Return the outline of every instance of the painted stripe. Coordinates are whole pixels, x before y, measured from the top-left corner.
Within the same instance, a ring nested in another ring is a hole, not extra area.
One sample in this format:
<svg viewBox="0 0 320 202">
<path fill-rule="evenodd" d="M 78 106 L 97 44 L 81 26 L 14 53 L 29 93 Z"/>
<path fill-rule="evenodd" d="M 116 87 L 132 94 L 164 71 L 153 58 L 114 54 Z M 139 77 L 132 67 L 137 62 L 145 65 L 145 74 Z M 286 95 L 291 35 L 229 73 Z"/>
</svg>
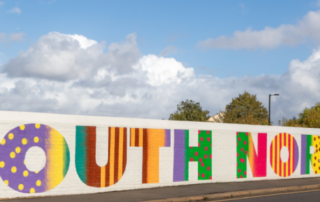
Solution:
<svg viewBox="0 0 320 202">
<path fill-rule="evenodd" d="M 147 129 L 139 128 L 139 147 L 142 147 L 144 143 L 143 144 L 144 138 L 143 140 L 144 136 L 144 130 L 145 130 Z"/>
<path fill-rule="evenodd" d="M 185 181 L 188 181 L 189 179 L 189 160 L 190 160 L 187 154 L 187 152 L 189 148 L 189 130 L 185 130 L 185 155 L 186 153 L 185 158 L 185 168 L 184 172 L 185 170 L 184 175 Z"/>
<path fill-rule="evenodd" d="M 87 151 L 86 153 L 87 146 L 86 144 L 87 134 L 86 132 L 87 128 L 83 126 L 76 126 L 76 143 L 75 162 L 76 170 L 79 177 L 83 183 L 86 183 L 87 181 L 87 171 L 86 167 L 87 163 Z"/>
<path fill-rule="evenodd" d="M 287 142 L 288 146 L 288 150 L 289 156 L 287 164 L 288 170 L 288 176 L 290 176 L 292 174 L 291 169 L 291 163 L 292 159 L 291 152 L 291 138 L 292 136 L 288 134 L 288 138 L 287 140 L 288 144 Z"/>
<path fill-rule="evenodd" d="M 285 177 L 287 173 L 286 172 L 286 164 L 283 160 L 282 162 L 282 158 L 281 160 L 283 165 L 282 176 Z M 282 144 L 283 146 L 282 145 L 282 149 L 286 149 L 284 148 L 283 147 L 285 147 L 286 145 L 286 133 L 283 133 L 282 140 L 283 138 Z"/>
<path fill-rule="evenodd" d="M 294 160 L 293 151 L 293 136 L 290 136 L 290 176 L 293 172 L 293 158 Z"/>
<path fill-rule="evenodd" d="M 295 158 L 295 154 L 294 156 L 295 152 L 295 147 L 294 147 L 296 142 L 295 141 L 294 137 L 292 135 L 292 174 L 295 170 L 295 165 L 294 167 L 295 163 L 296 159 Z"/>
<path fill-rule="evenodd" d="M 287 171 L 287 176 L 290 176 L 292 174 L 291 171 L 291 163 L 292 159 L 291 154 L 291 135 L 288 134 L 287 143 L 289 157 L 287 163 L 287 169 L 288 173 Z"/>
<path fill-rule="evenodd" d="M 296 159 L 295 152 L 296 141 L 295 140 L 293 136 L 292 137 L 292 173 L 295 171 L 296 167 L 297 166 L 295 166 L 298 159 Z"/>
<path fill-rule="evenodd" d="M 277 175 L 280 175 L 279 168 L 280 170 L 280 165 L 279 160 L 280 156 L 279 149 L 280 136 L 278 134 L 277 137 L 277 146 L 276 144 L 277 148 L 276 150 L 277 152 L 277 157 L 276 155 L 277 159 L 276 161 L 277 165 Z"/>
<path fill-rule="evenodd" d="M 124 150 L 123 155 L 122 171 L 121 175 L 123 175 L 124 171 L 125 172 L 127 160 L 127 128 L 124 128 L 124 135 L 123 148 L 123 152 Z"/>
<path fill-rule="evenodd" d="M 290 158 L 290 149 L 289 145 L 290 147 L 289 141 L 289 137 L 287 132 L 286 137 L 286 147 L 287 145 L 289 155 L 288 160 L 286 163 L 286 176 L 289 176 L 289 172 Z"/>
<path fill-rule="evenodd" d="M 301 161 L 300 165 L 301 163 L 300 173 L 301 175 L 306 174 L 306 163 L 305 159 L 306 149 L 306 142 L 305 135 L 302 134 L 301 137 Z"/>
<path fill-rule="evenodd" d="M 274 172 L 275 170 L 275 166 L 276 168 L 275 163 L 275 152 L 276 154 L 275 147 L 275 143 L 276 145 L 275 140 L 275 139 L 274 137 L 272 144 L 273 149 L 272 147 L 273 152 L 272 161 L 273 162 L 272 165 Z"/>
<path fill-rule="evenodd" d="M 284 133 L 281 133 L 281 141 L 280 139 L 281 143 L 279 153 L 280 154 L 281 168 L 280 173 L 281 171 L 281 177 L 284 177 L 284 164 L 281 158 L 281 149 L 283 148 L 284 144 Z"/>
<path fill-rule="evenodd" d="M 291 135 L 287 134 L 287 138 L 286 142 L 288 150 L 288 154 L 289 158 L 288 156 L 288 161 L 286 162 L 287 172 L 287 176 L 290 176 L 291 174 L 291 162 L 290 164 L 291 160 L 290 152 L 291 148 Z"/>
<path fill-rule="evenodd" d="M 274 154 L 273 147 L 273 142 L 272 140 L 270 147 L 270 152 L 269 157 L 270 155 L 270 164 L 272 168 L 273 169 L 274 169 L 273 158 Z"/>
<path fill-rule="evenodd" d="M 139 145 L 139 128 L 136 128 L 135 131 L 135 146 L 138 147 Z"/>
<path fill-rule="evenodd" d="M 279 170 L 278 171 L 280 177 L 281 175 L 282 168 L 281 157 L 281 151 L 282 139 L 282 135 L 279 135 L 278 148 L 278 156 Z"/>
<path fill-rule="evenodd" d="M 184 130 L 179 130 L 175 129 L 174 132 L 174 162 L 173 181 L 175 182 L 180 181 L 184 181 L 184 176 L 185 170 L 184 172 L 185 150 L 185 143 L 184 138 L 185 140 L 185 134 Z"/>
<path fill-rule="evenodd" d="M 135 146 L 135 130 L 136 129 L 132 128 L 130 130 L 130 145 L 131 147 Z"/>
<path fill-rule="evenodd" d="M 148 159 L 148 133 L 147 129 L 143 129 L 143 131 L 141 128 L 141 135 L 143 135 L 143 166 L 142 179 L 143 177 L 142 182 L 144 183 L 148 183 L 148 162 L 149 164 Z M 142 137 L 141 138 L 142 140 Z"/>
<path fill-rule="evenodd" d="M 148 171 L 148 183 L 159 183 L 159 171 L 160 161 L 159 156 L 160 158 L 160 152 L 159 148 L 161 147 L 165 147 L 166 130 L 162 129 L 148 129 L 148 163 L 147 167 Z"/>
<path fill-rule="evenodd" d="M 288 165 L 287 167 L 288 163 L 288 159 L 284 164 L 284 176 L 285 178 L 288 174 L 287 169 Z M 288 147 L 286 146 L 288 146 L 287 137 L 288 134 L 286 132 L 284 135 L 284 146 Z"/>
<path fill-rule="evenodd" d="M 65 161 L 63 161 L 64 151 L 64 144 L 66 144 L 64 139 L 62 135 L 56 130 L 52 128 L 48 127 L 47 126 L 47 131 L 50 135 L 48 141 L 47 139 L 45 144 L 48 148 L 46 157 L 47 157 L 46 175 L 47 183 L 46 181 L 47 189 L 50 190 L 57 186 L 63 180 L 64 176 L 63 174 Z"/>
<path fill-rule="evenodd" d="M 106 171 L 105 173 L 106 168 L 107 167 L 103 166 L 101 168 L 101 174 L 100 183 L 100 187 L 105 187 L 105 177 Z"/>
<path fill-rule="evenodd" d="M 114 184 L 114 172 L 115 156 L 115 129 L 113 126 L 111 129 L 111 140 L 110 157 L 109 161 L 110 165 L 110 173 L 109 178 L 110 176 L 109 182 L 110 186 Z"/>
<path fill-rule="evenodd" d="M 165 129 L 165 141 L 164 146 L 166 147 L 170 147 L 171 145 L 171 138 L 170 134 L 171 130 L 169 129 Z"/>
<path fill-rule="evenodd" d="M 281 134 L 282 134 L 281 132 L 279 136 L 278 147 L 278 160 L 279 168 L 278 173 L 280 177 L 281 175 L 281 171 L 282 167 L 281 160 L 281 142 L 282 144 L 281 139 L 282 141 Z"/>
<path fill-rule="evenodd" d="M 111 186 L 110 183 L 110 174 L 113 174 L 111 173 L 110 172 L 110 162 L 111 156 L 110 158 L 111 152 L 110 153 L 111 147 L 111 136 L 112 132 L 111 131 L 111 127 L 109 127 L 108 130 L 108 135 L 109 133 L 108 140 L 108 162 L 106 166 L 105 177 L 105 187 L 107 187 Z"/>
<path fill-rule="evenodd" d="M 100 187 L 100 178 L 101 174 L 100 171 L 100 167 L 97 166 L 95 156 L 96 158 L 96 127 L 89 126 L 88 128 L 87 126 L 87 137 L 86 141 L 87 147 L 87 166 L 86 164 L 87 170 L 87 183 L 89 186 Z"/>
<path fill-rule="evenodd" d="M 278 161 L 279 162 L 277 162 L 279 166 L 278 165 L 279 168 L 278 173 L 280 177 L 281 175 L 281 171 L 282 167 L 281 160 L 281 142 L 282 144 L 281 139 L 282 141 L 281 136 L 282 133 L 281 132 L 279 136 L 278 147 L 277 145 L 278 149 L 278 152 L 277 150 L 278 154 L 278 159 L 277 157 Z"/>
<path fill-rule="evenodd" d="M 114 183 L 118 182 L 118 178 L 119 162 L 119 137 L 120 131 L 119 133 L 120 128 L 116 127 L 118 128 L 115 128 L 115 148 L 114 152 L 115 150 L 114 159 Z"/>
<path fill-rule="evenodd" d="M 286 162 L 283 162 L 283 177 L 286 177 L 286 173 L 287 175 L 286 170 Z M 285 149 L 284 147 L 285 147 L 287 142 L 286 141 L 286 133 L 284 133 L 283 136 L 283 147 L 282 148 Z"/>
<path fill-rule="evenodd" d="M 63 171 L 63 178 L 65 177 L 67 173 L 69 168 L 70 156 L 70 152 L 67 144 L 64 138 L 63 139 L 63 143 L 64 141 L 63 148 L 63 160 L 64 164 Z"/>
<path fill-rule="evenodd" d="M 123 141 L 124 137 L 124 128 L 120 128 L 119 133 L 119 148 L 118 153 L 119 151 L 119 156 L 118 165 L 119 163 L 118 172 L 118 179 L 117 181 L 121 179 L 123 172 L 123 149 L 124 139 Z"/>
<path fill-rule="evenodd" d="M 254 151 L 255 153 L 253 146 L 252 138 L 251 137 L 251 133 L 248 133 L 246 137 L 247 137 L 247 145 L 244 145 L 244 150 L 249 152 L 247 153 L 248 154 L 244 157 L 246 161 L 246 157 L 249 160 L 250 168 L 252 172 L 253 176 L 255 175 L 256 171 L 254 168 L 254 164 L 256 163 L 254 157 Z M 244 177 L 246 177 L 245 175 Z M 247 171 L 247 168 L 246 169 Z"/>
<path fill-rule="evenodd" d="M 303 167 L 305 172 L 302 174 L 309 174 L 310 168 L 309 157 L 308 153 L 311 151 L 309 151 L 310 147 L 308 146 L 309 144 L 309 140 L 308 135 L 304 135 L 303 134 L 302 139 L 306 142 L 302 143 L 302 151 L 303 153 L 301 159 L 303 160 L 300 160 L 304 163 L 301 165 L 305 166 Z"/>
</svg>

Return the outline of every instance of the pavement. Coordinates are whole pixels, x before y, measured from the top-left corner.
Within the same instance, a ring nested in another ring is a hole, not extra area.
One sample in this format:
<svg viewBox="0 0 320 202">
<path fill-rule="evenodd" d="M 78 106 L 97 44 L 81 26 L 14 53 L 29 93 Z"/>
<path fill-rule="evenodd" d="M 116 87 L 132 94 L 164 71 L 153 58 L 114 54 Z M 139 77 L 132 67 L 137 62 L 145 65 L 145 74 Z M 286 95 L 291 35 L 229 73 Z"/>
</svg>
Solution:
<svg viewBox="0 0 320 202">
<path fill-rule="evenodd" d="M 192 185 L 176 186 L 156 188 L 144 189 L 125 191 L 121 191 L 101 193 L 77 195 L 61 196 L 34 198 L 16 199 L 5 200 L 3 201 L 16 202 L 34 202 L 38 201 L 45 202 L 51 202 L 55 201 L 64 202 L 74 201 L 83 202 L 93 201 L 98 202 L 102 201 L 125 202 L 155 201 L 159 202 L 161 201 L 165 202 L 174 201 L 194 201 L 209 200 L 243 196 L 248 196 L 258 194 L 275 193 L 293 191 L 303 190 L 320 189 L 320 178 L 302 178 L 298 179 L 267 180 L 259 181 L 236 182 L 220 183 L 213 183 Z"/>
<path fill-rule="evenodd" d="M 319 202 L 320 197 L 320 193 L 319 189 L 317 190 L 302 191 L 292 192 L 282 193 L 276 194 L 260 195 L 245 197 L 216 200 L 212 200 L 212 201 L 213 202 L 260 202 Z M 204 202 L 208 202 L 211 201 L 211 200 L 207 200 Z"/>
</svg>

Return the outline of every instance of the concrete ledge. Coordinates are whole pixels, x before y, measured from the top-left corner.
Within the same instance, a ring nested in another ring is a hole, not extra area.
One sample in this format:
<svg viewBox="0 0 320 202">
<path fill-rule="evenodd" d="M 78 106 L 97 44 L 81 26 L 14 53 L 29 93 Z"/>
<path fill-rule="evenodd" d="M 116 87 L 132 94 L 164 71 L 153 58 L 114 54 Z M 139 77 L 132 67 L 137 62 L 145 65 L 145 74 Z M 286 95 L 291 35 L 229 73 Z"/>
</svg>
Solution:
<svg viewBox="0 0 320 202">
<path fill-rule="evenodd" d="M 252 196 L 259 195 L 268 194 L 281 193 L 297 191 L 309 190 L 320 189 L 320 184 L 316 185 L 312 185 L 296 186 L 287 187 L 273 188 L 262 189 L 252 190 L 241 191 L 229 192 L 213 194 L 200 196 L 183 197 L 179 198 L 172 198 L 156 200 L 144 201 L 145 202 L 188 202 L 195 201 L 214 200 L 225 199 L 229 198 L 238 197 Z"/>
</svg>

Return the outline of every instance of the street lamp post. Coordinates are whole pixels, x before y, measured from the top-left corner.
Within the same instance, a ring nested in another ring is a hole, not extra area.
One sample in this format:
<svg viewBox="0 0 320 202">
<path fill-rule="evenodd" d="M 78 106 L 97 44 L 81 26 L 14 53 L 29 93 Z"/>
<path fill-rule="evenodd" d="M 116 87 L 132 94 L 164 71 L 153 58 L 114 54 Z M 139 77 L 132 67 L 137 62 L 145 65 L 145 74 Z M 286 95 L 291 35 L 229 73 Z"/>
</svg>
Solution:
<svg viewBox="0 0 320 202">
<path fill-rule="evenodd" d="M 270 125 L 270 121 L 271 109 L 271 104 L 270 99 L 271 101 L 271 96 L 279 96 L 279 94 L 269 94 L 269 115 L 268 119 L 269 117 L 268 121 L 268 125 Z"/>
</svg>

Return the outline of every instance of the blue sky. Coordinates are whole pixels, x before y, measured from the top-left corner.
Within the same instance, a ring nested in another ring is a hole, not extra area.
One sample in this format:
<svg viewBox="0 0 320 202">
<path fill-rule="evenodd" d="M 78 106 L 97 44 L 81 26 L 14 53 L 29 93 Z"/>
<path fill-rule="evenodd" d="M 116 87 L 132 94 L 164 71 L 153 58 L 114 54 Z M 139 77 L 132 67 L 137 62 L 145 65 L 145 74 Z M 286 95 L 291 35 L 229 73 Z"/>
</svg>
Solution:
<svg viewBox="0 0 320 202">
<path fill-rule="evenodd" d="M 116 42 L 121 40 L 129 33 L 136 32 L 138 39 L 138 43 L 142 54 L 154 54 L 158 55 L 168 46 L 174 46 L 178 49 L 169 55 L 189 66 L 196 68 L 197 73 L 210 74 L 220 77 L 268 74 L 281 74 L 285 72 L 291 59 L 305 59 L 309 56 L 314 45 L 309 43 L 293 46 L 287 46 L 281 47 L 276 50 L 217 50 L 203 51 L 195 47 L 197 42 L 209 38 L 215 38 L 223 35 L 230 36 L 237 30 L 245 30 L 250 27 L 255 30 L 260 30 L 267 26 L 276 28 L 282 24 L 296 24 L 308 11 L 319 9 L 315 1 L 230 1 L 130 1 L 95 1 L 90 3 L 86 1 L 58 0 L 31 0 L 29 1 L 2 1 L 0 23 L 2 32 L 11 33 L 22 32 L 26 34 L 24 42 L 17 44 L 11 44 L 6 47 L 1 46 L 1 52 L 6 54 L 6 58 L 15 57 L 20 50 L 25 50 L 41 36 L 53 31 L 69 34 L 79 34 L 98 41 Z M 20 14 L 9 13 L 8 11 L 16 7 L 22 10 Z"/>
<path fill-rule="evenodd" d="M 159 79 L 159 83 L 145 88 L 140 100 L 130 100 L 129 97 L 141 93 L 138 87 L 129 92 L 128 88 L 124 87 L 125 94 L 115 95 L 115 99 L 119 99 L 123 96 L 128 96 L 122 104 L 147 102 L 143 96 L 151 92 L 155 93 L 150 97 L 157 97 L 161 88 L 175 80 L 183 81 L 190 76 L 178 77 L 182 71 L 184 75 L 190 75 L 186 68 L 192 68 L 196 82 L 200 82 L 201 78 L 214 78 L 216 83 L 221 83 L 219 87 L 221 92 L 233 92 L 229 94 L 218 93 L 210 94 L 209 98 L 204 98 L 206 91 L 186 92 L 172 99 L 162 106 L 168 109 L 162 113 L 158 112 L 136 111 L 131 113 L 110 110 L 117 104 L 107 100 L 113 94 L 107 86 L 102 87 L 106 97 L 92 101 L 95 107 L 76 109 L 64 112 L 66 106 L 49 109 L 45 107 L 33 108 L 2 105 L 1 110 L 15 110 L 66 113 L 75 113 L 99 115 L 99 106 L 108 112 L 107 115 L 152 118 L 167 118 L 179 100 L 195 98 L 214 114 L 223 109 L 230 99 L 245 90 L 249 90 L 258 95 L 262 102 L 266 104 L 265 96 L 274 91 L 281 90 L 279 86 L 263 92 L 252 84 L 244 84 L 246 79 L 253 80 L 264 77 L 279 80 L 267 82 L 276 83 L 287 75 L 293 60 L 306 61 L 319 46 L 317 34 L 317 25 L 309 25 L 316 22 L 312 21 L 312 13 L 308 16 L 310 12 L 318 13 L 320 9 L 320 2 L 315 0 L 309 1 L 304 0 L 262 1 L 245 0 L 223 1 L 102 1 L 43 0 L 13 1 L 0 0 L 0 62 L 4 82 L 9 94 L 13 93 L 19 79 L 39 87 L 40 83 L 62 81 L 67 85 L 68 82 L 81 82 L 84 78 L 79 75 L 71 78 L 63 74 L 63 70 L 55 70 L 56 75 L 51 77 L 46 75 L 53 73 L 41 67 L 40 63 L 45 66 L 46 61 L 38 56 L 27 54 L 30 50 L 45 44 L 52 48 L 52 44 L 49 45 L 40 38 L 54 32 L 62 34 L 54 38 L 75 35 L 80 35 L 99 44 L 106 42 L 105 48 L 100 50 L 107 54 L 112 43 L 122 44 L 124 49 L 120 51 L 128 50 L 124 47 L 128 41 L 127 36 L 133 33 L 135 37 L 132 47 L 137 48 L 137 52 L 131 51 L 133 59 L 130 64 L 123 64 L 131 67 L 139 63 L 141 71 L 147 73 L 149 79 L 158 72 L 159 65 L 155 67 L 142 58 L 149 56 L 156 56 L 155 60 L 169 68 L 170 74 L 164 70 L 163 75 L 153 78 Z M 309 107 L 318 101 L 318 97 L 302 95 L 307 99 L 292 107 L 292 109 L 280 107 L 275 119 L 279 119 L 283 116 L 288 118 L 295 115 L 305 107 Z M 39 64 L 42 74 L 34 74 L 28 70 L 29 66 L 19 68 L 14 65 L 20 64 L 23 53 L 27 53 L 22 57 L 39 58 L 32 62 Z M 265 30 L 267 26 L 275 30 L 273 33 L 258 34 L 257 39 L 251 40 L 254 33 Z M 242 87 L 235 91 L 223 86 L 229 86 L 233 82 L 240 82 Z M 226 97 L 212 108 L 210 98 L 225 96 Z M 77 93 L 86 94 L 92 99 L 93 94 L 87 86 Z M 80 71 L 91 68 L 96 70 L 92 75 L 97 74 L 99 67 L 87 67 L 76 69 Z M 285 94 L 281 106 L 285 106 L 285 102 L 294 98 Z M 243 33 L 246 35 L 234 40 L 235 32 Z M 69 64 L 70 60 L 66 61 L 61 60 L 56 64 Z M 273 39 L 270 46 L 263 41 Z M 60 100 L 54 100 L 59 106 L 63 105 Z M 45 95 L 50 86 L 46 86 L 46 90 L 42 89 Z M 52 54 L 62 55 L 56 52 L 52 49 Z M 105 69 L 108 75 L 113 71 Z M 74 100 L 74 97 L 69 97 L 65 100 Z M 36 101 L 42 103 L 46 101 L 40 99 Z M 141 76 L 137 80 L 147 79 Z M 189 89 L 200 89 L 194 86 Z M 172 67 L 169 59 L 173 59 Z M 77 103 L 83 107 L 85 103 Z M 223 35 L 227 40 L 220 39 Z M 291 35 L 289 42 L 286 37 Z M 250 33 L 244 33 L 248 28 Z M 114 69 L 121 70 L 115 65 Z M 305 29 L 302 33 L 298 30 Z M 252 42 L 252 46 L 246 46 Z M 156 100 L 150 101 L 155 104 Z"/>
</svg>

